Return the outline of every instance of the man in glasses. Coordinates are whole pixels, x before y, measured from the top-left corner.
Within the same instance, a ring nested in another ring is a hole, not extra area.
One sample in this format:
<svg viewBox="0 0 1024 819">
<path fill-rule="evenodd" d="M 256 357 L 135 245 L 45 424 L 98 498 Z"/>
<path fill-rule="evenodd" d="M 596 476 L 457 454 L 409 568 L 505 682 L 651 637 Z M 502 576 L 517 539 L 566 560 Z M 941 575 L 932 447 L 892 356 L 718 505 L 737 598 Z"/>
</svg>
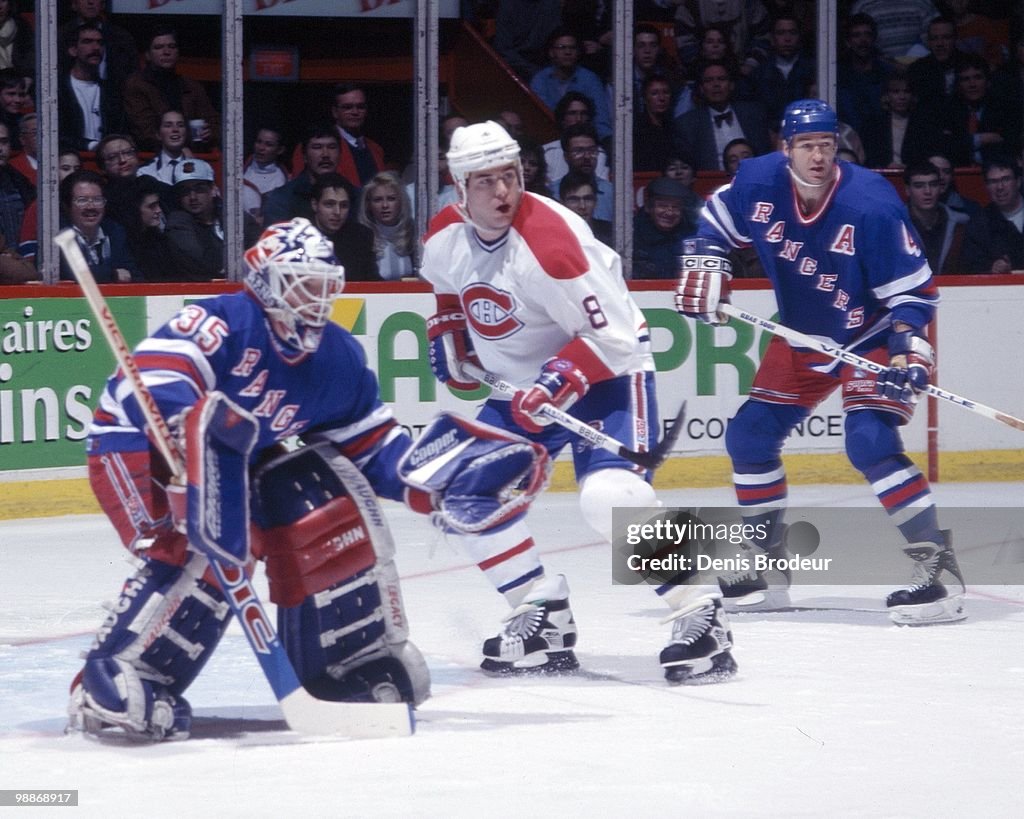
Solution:
<svg viewBox="0 0 1024 819">
<path fill-rule="evenodd" d="M 578 39 L 574 34 L 564 29 L 554 31 L 549 41 L 548 55 L 551 64 L 535 74 L 530 83 L 531 90 L 553 111 L 562 97 L 569 91 L 578 91 L 587 96 L 595 106 L 594 124 L 602 141 L 610 139 L 612 134 L 611 119 L 607 94 L 599 77 L 591 71 L 579 65 L 580 51 Z"/>
<path fill-rule="evenodd" d="M 580 123 L 564 129 L 561 139 L 563 156 L 570 173 L 575 172 L 591 179 L 598 195 L 593 216 L 598 219 L 610 222 L 613 218 L 614 189 L 611 182 L 597 177 L 595 172 L 600 151 L 597 132 L 593 125 L 586 123 Z M 550 187 L 552 198 L 559 199 L 559 187 L 562 179 L 553 180 Z"/>
<path fill-rule="evenodd" d="M 128 249 L 125 230 L 113 220 L 106 218 L 105 184 L 102 176 L 92 170 L 79 170 L 71 174 L 61 182 L 59 192 L 62 214 L 61 227 L 70 226 L 74 229 L 77 241 L 97 283 L 130 283 L 135 278 L 135 264 Z M 74 277 L 62 257 L 60 279 L 73 281 Z"/>
<path fill-rule="evenodd" d="M 967 227 L 963 250 L 963 261 L 966 271 L 1001 274 L 1024 270 L 1024 197 L 1021 192 L 1021 168 L 1009 154 L 994 156 L 983 164 L 982 177 L 991 201 L 978 217 L 972 217 Z"/>
</svg>

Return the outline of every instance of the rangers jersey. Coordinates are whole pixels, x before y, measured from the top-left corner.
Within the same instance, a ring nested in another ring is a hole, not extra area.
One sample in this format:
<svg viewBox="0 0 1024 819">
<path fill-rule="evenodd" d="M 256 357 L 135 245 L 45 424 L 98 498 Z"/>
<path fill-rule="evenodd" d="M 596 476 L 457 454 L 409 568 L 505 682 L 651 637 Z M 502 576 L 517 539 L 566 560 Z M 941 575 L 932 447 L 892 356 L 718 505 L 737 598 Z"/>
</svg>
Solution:
<svg viewBox="0 0 1024 819">
<path fill-rule="evenodd" d="M 484 368 L 525 389 L 535 381 L 545 361 L 559 354 L 574 361 L 593 383 L 633 372 L 654 371 L 646 321 L 625 286 L 618 254 L 596 240 L 582 218 L 554 201 L 525 192 L 515 219 L 506 234 L 491 244 L 482 240 L 453 204 L 434 217 L 425 239 L 421 275 L 432 284 L 440 305 L 451 305 L 456 298 L 464 311 L 474 348 Z"/>
<path fill-rule="evenodd" d="M 706 207 L 697 235 L 722 240 L 734 247 L 754 246 L 775 291 L 781 322 L 802 332 L 841 344 L 867 349 L 881 344 L 893 320 L 898 320 L 918 329 L 929 322 L 939 299 L 923 249 L 905 207 L 890 184 L 878 174 L 847 162 L 837 162 L 837 182 L 812 214 L 801 214 L 785 155 L 776 153 L 744 161 L 733 183 L 713 193 Z"/>
<path fill-rule="evenodd" d="M 210 391 L 219 390 L 252 414 L 260 426 L 253 457 L 274 444 L 296 435 L 309 440 L 330 440 L 363 471 L 379 495 L 401 499 L 403 488 L 393 466 L 410 442 L 380 399 L 376 377 L 368 368 L 362 348 L 348 332 L 333 322 L 326 325 L 318 351 L 298 359 L 287 357 L 270 328 L 261 304 L 245 292 L 191 303 L 137 347 L 133 357 L 163 416 L 174 426 L 184 412 Z M 88 441 L 89 453 L 147 449 L 144 417 L 120 369 L 108 381 L 95 413 Z"/>
</svg>

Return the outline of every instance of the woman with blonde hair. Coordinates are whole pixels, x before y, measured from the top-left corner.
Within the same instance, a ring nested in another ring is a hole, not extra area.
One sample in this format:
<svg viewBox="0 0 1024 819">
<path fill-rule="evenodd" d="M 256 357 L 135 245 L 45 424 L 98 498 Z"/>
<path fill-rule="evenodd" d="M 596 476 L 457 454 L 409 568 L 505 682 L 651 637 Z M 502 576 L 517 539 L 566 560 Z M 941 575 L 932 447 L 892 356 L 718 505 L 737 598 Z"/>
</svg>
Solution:
<svg viewBox="0 0 1024 819">
<path fill-rule="evenodd" d="M 416 275 L 416 229 L 411 205 L 397 172 L 385 171 L 375 175 L 362 191 L 359 209 L 359 222 L 371 229 L 374 234 L 374 248 L 377 258 L 379 274 L 383 280 L 395 280 Z"/>
</svg>

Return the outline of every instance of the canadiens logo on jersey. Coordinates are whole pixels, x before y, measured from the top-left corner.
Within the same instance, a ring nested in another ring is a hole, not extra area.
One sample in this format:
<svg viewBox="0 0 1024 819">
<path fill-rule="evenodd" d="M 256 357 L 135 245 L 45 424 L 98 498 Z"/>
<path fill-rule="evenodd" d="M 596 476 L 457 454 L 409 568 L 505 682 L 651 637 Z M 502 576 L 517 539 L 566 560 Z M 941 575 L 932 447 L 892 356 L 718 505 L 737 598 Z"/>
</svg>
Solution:
<svg viewBox="0 0 1024 819">
<path fill-rule="evenodd" d="M 523 322 L 515 316 L 515 303 L 511 294 L 485 283 L 475 283 L 464 289 L 461 294 L 461 300 L 469 323 L 477 334 L 486 339 L 493 340 L 505 338 L 516 332 L 523 326 Z"/>
</svg>

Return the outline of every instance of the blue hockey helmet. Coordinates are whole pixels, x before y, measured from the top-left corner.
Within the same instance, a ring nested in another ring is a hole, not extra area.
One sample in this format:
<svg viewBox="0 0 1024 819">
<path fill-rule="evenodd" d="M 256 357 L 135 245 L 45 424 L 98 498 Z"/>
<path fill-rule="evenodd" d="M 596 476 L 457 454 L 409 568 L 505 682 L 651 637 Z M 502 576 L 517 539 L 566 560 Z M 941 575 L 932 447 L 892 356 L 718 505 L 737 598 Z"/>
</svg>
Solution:
<svg viewBox="0 0 1024 819">
<path fill-rule="evenodd" d="M 794 101 L 787 106 L 784 113 L 782 123 L 782 137 L 788 141 L 798 134 L 811 133 L 830 133 L 838 135 L 838 118 L 836 112 L 823 100 L 811 98 Z"/>
</svg>

